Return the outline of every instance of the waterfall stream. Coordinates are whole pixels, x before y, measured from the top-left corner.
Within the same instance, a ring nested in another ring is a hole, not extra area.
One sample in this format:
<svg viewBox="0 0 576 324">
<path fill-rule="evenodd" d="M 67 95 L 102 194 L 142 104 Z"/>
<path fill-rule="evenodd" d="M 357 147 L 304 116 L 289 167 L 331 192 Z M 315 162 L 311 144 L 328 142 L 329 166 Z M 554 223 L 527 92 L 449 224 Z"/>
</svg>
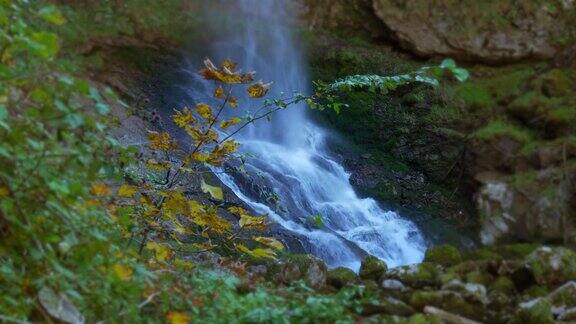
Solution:
<svg viewBox="0 0 576 324">
<path fill-rule="evenodd" d="M 247 173 L 271 190 L 275 198 L 274 203 L 250 193 L 245 182 L 229 172 L 215 172 L 222 182 L 257 213 L 266 214 L 282 228 L 300 238 L 306 251 L 324 259 L 330 267 L 345 266 L 358 271 L 362 257 L 367 254 L 376 256 L 386 261 L 390 267 L 421 262 L 425 248 L 424 239 L 415 224 L 392 211 L 383 210 L 375 200 L 359 198 L 349 181 L 350 174 L 332 157 L 326 147 L 326 141 L 330 133 L 313 123 L 307 115 L 307 107 L 303 104 L 290 107 L 275 114 L 269 122 L 259 122 L 240 133 L 237 138 L 243 152 L 249 154 L 244 166 Z M 228 57 L 238 62 L 241 67 L 258 72 L 257 79 L 274 82 L 273 89 L 268 96 L 272 98 L 289 95 L 295 91 L 307 92 L 311 84 L 306 71 L 306 64 L 293 37 L 290 26 L 290 15 L 284 0 L 237 0 L 237 7 L 229 12 L 227 32 L 205 53 L 217 61 Z M 189 94 L 198 101 L 207 101 L 213 86 L 201 80 L 199 76 L 190 72 Z M 259 107 L 262 103 L 241 99 L 240 109 L 250 110 L 249 106 Z M 314 226 L 309 220 L 317 215 L 323 220 L 321 226 Z"/>
</svg>

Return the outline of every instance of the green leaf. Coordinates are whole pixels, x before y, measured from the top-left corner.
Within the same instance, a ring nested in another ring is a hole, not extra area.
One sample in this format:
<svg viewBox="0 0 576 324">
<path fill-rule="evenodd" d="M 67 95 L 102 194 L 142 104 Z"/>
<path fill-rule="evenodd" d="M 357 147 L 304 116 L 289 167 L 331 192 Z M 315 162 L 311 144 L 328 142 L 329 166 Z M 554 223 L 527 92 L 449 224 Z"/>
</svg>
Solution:
<svg viewBox="0 0 576 324">
<path fill-rule="evenodd" d="M 66 21 L 66 20 L 59 9 L 59 8 L 54 5 L 50 5 L 40 9 L 38 13 L 41 18 L 50 23 L 57 25 L 62 25 L 67 22 Z"/>
<path fill-rule="evenodd" d="M 469 71 L 463 68 L 455 68 L 452 72 L 454 76 L 458 81 L 463 82 L 469 79 L 470 75 Z"/>
<path fill-rule="evenodd" d="M 451 70 L 457 67 L 455 60 L 454 60 L 450 58 L 449 59 L 445 59 L 441 64 L 440 67 L 444 69 L 448 69 Z"/>
<path fill-rule="evenodd" d="M 34 54 L 47 59 L 54 57 L 58 53 L 60 48 L 58 36 L 56 34 L 47 32 L 38 32 L 31 35 L 29 44 L 31 49 Z"/>
<path fill-rule="evenodd" d="M 209 193 L 214 199 L 222 201 L 224 198 L 223 194 L 223 190 L 219 187 L 209 185 L 203 180 L 202 179 L 201 188 L 204 193 Z"/>
<path fill-rule="evenodd" d="M 102 115 L 108 114 L 108 113 L 110 110 L 109 106 L 103 103 L 97 103 L 95 107 L 98 113 Z"/>
</svg>

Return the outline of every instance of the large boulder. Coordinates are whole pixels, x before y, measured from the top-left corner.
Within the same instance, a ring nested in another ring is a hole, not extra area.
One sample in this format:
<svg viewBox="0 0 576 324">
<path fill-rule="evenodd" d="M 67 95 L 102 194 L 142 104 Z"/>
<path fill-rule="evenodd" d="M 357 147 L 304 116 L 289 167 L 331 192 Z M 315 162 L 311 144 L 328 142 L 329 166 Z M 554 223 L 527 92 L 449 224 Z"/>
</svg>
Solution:
<svg viewBox="0 0 576 324">
<path fill-rule="evenodd" d="M 476 201 L 481 217 L 481 223 L 480 238 L 482 243 L 489 245 L 499 243 L 519 241 L 553 241 L 574 240 L 569 234 L 576 228 L 575 220 L 570 214 L 572 209 L 574 190 L 572 183 L 573 173 L 567 180 L 560 175 L 561 169 L 553 170 L 549 169 L 524 175 L 518 175 L 511 177 L 504 177 L 494 173 L 485 173 L 477 175 L 477 180 L 482 184 L 476 196 Z"/>
<path fill-rule="evenodd" d="M 543 285 L 552 286 L 564 283 L 570 280 L 576 279 L 576 253 L 568 248 L 560 247 L 550 248 L 552 247 L 543 246 L 531 253 L 526 259 L 526 265 L 532 272 L 537 283 Z"/>
<path fill-rule="evenodd" d="M 347 268 L 343 267 L 339 267 L 329 271 L 327 278 L 327 283 L 332 286 L 339 289 L 347 285 L 353 284 L 357 281 L 358 277 L 355 272 Z"/>
<path fill-rule="evenodd" d="M 436 55 L 453 57 L 463 60 L 479 60 L 491 63 L 513 61 L 532 58 L 552 58 L 566 42 L 566 38 L 574 38 L 576 25 L 570 22 L 576 15 L 575 3 L 571 0 L 551 0 L 533 1 L 515 0 L 493 1 L 459 0 L 374 0 L 373 4 L 377 15 L 384 23 L 403 47 L 419 55 L 426 56 Z"/>
<path fill-rule="evenodd" d="M 277 273 L 274 277 L 274 279 L 289 285 L 295 281 L 302 280 L 306 282 L 310 287 L 318 289 L 325 287 L 327 281 L 328 271 L 327 267 L 323 261 L 311 255 L 299 254 L 287 257 L 283 263 L 279 265 L 279 269 Z"/>
</svg>

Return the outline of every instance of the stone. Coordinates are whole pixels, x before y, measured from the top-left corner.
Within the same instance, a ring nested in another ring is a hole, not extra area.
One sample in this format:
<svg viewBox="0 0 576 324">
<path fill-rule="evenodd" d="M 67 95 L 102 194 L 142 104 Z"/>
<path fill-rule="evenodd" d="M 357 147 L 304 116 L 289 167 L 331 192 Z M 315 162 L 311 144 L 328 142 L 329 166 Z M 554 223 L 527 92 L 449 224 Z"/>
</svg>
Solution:
<svg viewBox="0 0 576 324">
<path fill-rule="evenodd" d="M 571 308 L 576 307 L 576 281 L 570 281 L 559 287 L 546 297 L 551 301 L 552 305 L 556 307 Z"/>
<path fill-rule="evenodd" d="M 436 291 L 415 291 L 410 297 L 409 304 L 417 310 L 421 310 L 428 306 L 433 306 L 452 313 L 478 320 L 482 319 L 483 309 L 482 305 L 469 301 L 461 294 L 455 291 L 440 290 Z"/>
<path fill-rule="evenodd" d="M 490 291 L 499 292 L 506 294 L 514 294 L 516 291 L 515 285 L 513 281 L 509 278 L 505 276 L 500 276 L 490 285 L 489 289 Z"/>
<path fill-rule="evenodd" d="M 327 277 L 327 283 L 332 286 L 339 289 L 347 285 L 356 283 L 358 278 L 355 272 L 347 268 L 343 267 L 339 267 L 329 271 Z"/>
<path fill-rule="evenodd" d="M 518 309 L 515 315 L 514 319 L 514 323 L 525 324 L 543 324 L 554 323 L 554 320 L 552 310 L 552 306 L 548 300 L 544 298 L 538 298 L 533 300 L 519 304 Z"/>
<path fill-rule="evenodd" d="M 359 274 L 362 279 L 369 280 L 373 280 L 378 281 L 383 274 L 387 272 L 387 266 L 385 262 L 373 256 L 368 256 L 362 261 Z"/>
<path fill-rule="evenodd" d="M 488 304 L 487 292 L 486 288 L 480 284 L 468 283 L 464 283 L 458 280 L 454 280 L 445 285 L 441 288 L 444 290 L 457 292 L 461 294 L 469 300 L 473 300 L 475 302 L 483 304 Z"/>
<path fill-rule="evenodd" d="M 526 265 L 532 272 L 537 283 L 543 285 L 554 286 L 576 278 L 576 253 L 568 248 L 560 247 L 550 247 L 544 246 L 537 249 L 526 258 Z"/>
<path fill-rule="evenodd" d="M 449 266 L 454 265 L 462 261 L 462 257 L 458 249 L 450 245 L 441 245 L 429 248 L 426 252 L 424 262 L 430 262 L 439 264 L 443 266 Z"/>
<path fill-rule="evenodd" d="M 423 263 L 393 268 L 385 274 L 385 279 L 396 279 L 408 286 L 418 288 L 429 286 L 440 286 L 441 283 L 440 278 L 441 269 L 438 265 L 426 262 Z"/>
<path fill-rule="evenodd" d="M 276 279 L 286 284 L 290 284 L 295 281 L 300 280 L 304 280 L 307 284 L 313 288 L 318 289 L 325 287 L 327 279 L 327 275 L 328 271 L 325 263 L 321 260 L 311 255 L 306 255 L 303 254 L 299 255 L 292 255 L 286 258 L 286 261 L 280 265 L 280 269 L 276 277 Z"/>
<path fill-rule="evenodd" d="M 571 22 L 576 15 L 572 5 L 561 8 L 554 6 L 545 7 L 538 2 L 524 2 L 521 10 L 516 10 L 513 15 L 510 10 L 519 4 L 512 0 L 490 2 L 482 1 L 441 1 L 419 0 L 402 1 L 393 0 L 374 0 L 373 3 L 376 14 L 390 31 L 402 47 L 418 55 L 425 56 L 447 56 L 462 60 L 472 60 L 490 63 L 501 63 L 526 59 L 550 59 L 558 52 L 557 39 L 576 28 Z"/>
<path fill-rule="evenodd" d="M 401 281 L 393 279 L 383 279 L 381 285 L 382 289 L 386 291 L 396 291 L 403 292 L 409 289 L 404 285 Z"/>
<path fill-rule="evenodd" d="M 568 322 L 572 321 L 576 321 L 576 307 L 574 307 L 572 308 L 563 310 L 559 315 L 558 318 L 558 320 Z"/>
</svg>

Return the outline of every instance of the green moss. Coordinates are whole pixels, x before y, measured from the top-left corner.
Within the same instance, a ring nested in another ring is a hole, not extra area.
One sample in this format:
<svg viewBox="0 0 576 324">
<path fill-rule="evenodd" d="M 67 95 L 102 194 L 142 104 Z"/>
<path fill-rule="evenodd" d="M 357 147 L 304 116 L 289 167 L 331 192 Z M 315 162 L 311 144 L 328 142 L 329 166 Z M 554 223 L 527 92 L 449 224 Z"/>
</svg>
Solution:
<svg viewBox="0 0 576 324">
<path fill-rule="evenodd" d="M 473 133 L 473 137 L 480 140 L 487 141 L 495 138 L 502 137 L 508 137 L 513 139 L 519 142 L 524 143 L 531 141 L 533 137 L 529 130 L 523 128 L 502 120 L 496 120 L 489 123 L 483 127 L 477 130 Z"/>
<path fill-rule="evenodd" d="M 387 270 L 387 266 L 385 262 L 373 256 L 369 256 L 363 259 L 361 266 L 359 274 L 362 279 L 379 280 L 382 275 L 384 275 Z"/>
<path fill-rule="evenodd" d="M 548 295 L 550 291 L 547 287 L 538 285 L 535 285 L 530 287 L 523 292 L 524 296 L 525 296 L 531 299 L 540 297 L 544 297 Z"/>
<path fill-rule="evenodd" d="M 492 275 L 486 272 L 480 271 L 472 271 L 474 272 L 467 273 L 465 277 L 466 282 L 484 285 L 484 286 L 488 286 L 493 280 L 494 279 Z"/>
<path fill-rule="evenodd" d="M 501 260 L 502 256 L 489 247 L 484 247 L 477 249 L 467 254 L 464 259 L 467 260 Z"/>
<path fill-rule="evenodd" d="M 514 283 L 511 279 L 505 276 L 499 276 L 490 286 L 489 288 L 491 292 L 492 291 L 500 292 L 506 294 L 514 294 L 516 290 Z"/>
<path fill-rule="evenodd" d="M 521 243 L 517 244 L 503 245 L 498 247 L 499 252 L 504 258 L 509 259 L 523 259 L 537 249 L 540 245 L 536 243 Z"/>
<path fill-rule="evenodd" d="M 574 87 L 572 78 L 570 74 L 567 70 L 558 69 L 554 69 L 543 75 L 535 82 L 537 86 L 540 86 L 542 92 L 550 97 L 560 97 L 568 95 L 574 91 Z"/>
<path fill-rule="evenodd" d="M 453 93 L 453 97 L 457 100 L 462 100 L 466 106 L 476 109 L 484 109 L 491 108 L 495 107 L 497 103 L 496 101 L 488 89 L 477 84 L 467 82 L 460 85 L 455 88 Z"/>
<path fill-rule="evenodd" d="M 340 289 L 341 288 L 347 285 L 352 284 L 356 282 L 358 277 L 352 270 L 342 267 L 341 267 L 330 270 L 328 273 L 327 280 L 328 284 L 332 285 L 332 286 Z"/>
<path fill-rule="evenodd" d="M 515 316 L 514 323 L 523 324 L 545 324 L 549 323 L 551 324 L 555 322 L 552 311 L 552 306 L 548 300 L 541 298 L 540 299 L 521 304 L 519 310 Z"/>
<path fill-rule="evenodd" d="M 456 248 L 450 245 L 440 245 L 428 249 L 426 252 L 424 261 L 429 262 L 436 263 L 445 266 L 449 266 L 454 265 L 462 261 L 462 257 L 460 251 Z"/>
</svg>

